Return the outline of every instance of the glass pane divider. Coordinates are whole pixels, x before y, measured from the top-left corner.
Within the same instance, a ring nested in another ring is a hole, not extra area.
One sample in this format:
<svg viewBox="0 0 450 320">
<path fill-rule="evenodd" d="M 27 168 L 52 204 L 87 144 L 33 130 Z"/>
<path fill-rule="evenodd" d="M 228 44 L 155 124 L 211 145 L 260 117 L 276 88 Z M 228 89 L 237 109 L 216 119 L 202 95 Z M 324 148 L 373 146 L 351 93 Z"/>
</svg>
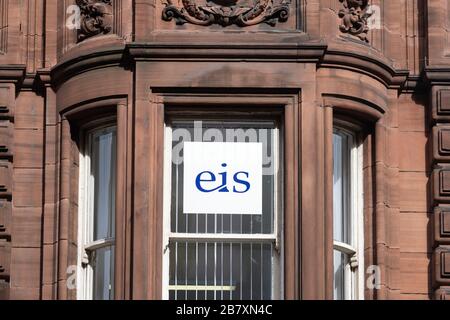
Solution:
<svg viewBox="0 0 450 320">
<path fill-rule="evenodd" d="M 277 236 L 273 234 L 206 234 L 184 233 L 170 233 L 169 236 L 169 243 L 181 241 L 194 242 L 232 242 L 240 242 L 255 243 L 266 242 L 275 244 L 277 241 Z"/>
<path fill-rule="evenodd" d="M 215 292 L 220 291 L 234 291 L 236 290 L 236 286 L 228 285 L 169 285 L 168 288 L 171 291 L 197 291 L 195 292 L 202 291 L 211 291 Z"/>
<path fill-rule="evenodd" d="M 333 247 L 335 251 L 336 250 L 348 255 L 353 255 L 357 253 L 357 252 L 356 248 L 355 248 L 350 245 L 338 241 L 334 241 Z"/>
<path fill-rule="evenodd" d="M 84 245 L 84 250 L 87 251 L 93 251 L 106 247 L 113 246 L 115 242 L 115 239 L 113 238 L 108 238 L 104 239 L 100 239 L 96 241 Z"/>
</svg>

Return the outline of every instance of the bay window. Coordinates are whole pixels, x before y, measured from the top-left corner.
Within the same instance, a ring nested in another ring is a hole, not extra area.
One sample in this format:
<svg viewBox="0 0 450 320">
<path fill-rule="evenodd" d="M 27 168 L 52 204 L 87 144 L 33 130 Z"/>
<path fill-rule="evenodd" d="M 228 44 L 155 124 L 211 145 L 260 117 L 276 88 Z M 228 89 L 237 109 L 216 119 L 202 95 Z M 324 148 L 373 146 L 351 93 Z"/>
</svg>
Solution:
<svg viewBox="0 0 450 320">
<path fill-rule="evenodd" d="M 334 299 L 339 300 L 364 299 L 364 249 L 363 238 L 364 224 L 362 202 L 362 147 L 356 134 L 343 127 L 335 127 L 333 134 L 333 211 L 334 263 Z"/>
</svg>

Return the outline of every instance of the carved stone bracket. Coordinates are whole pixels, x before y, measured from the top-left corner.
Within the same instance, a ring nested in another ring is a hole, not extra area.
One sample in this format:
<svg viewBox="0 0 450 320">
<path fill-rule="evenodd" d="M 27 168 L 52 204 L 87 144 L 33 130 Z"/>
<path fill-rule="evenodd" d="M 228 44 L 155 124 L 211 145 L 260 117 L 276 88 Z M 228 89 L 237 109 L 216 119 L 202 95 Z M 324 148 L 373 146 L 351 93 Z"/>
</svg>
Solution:
<svg viewBox="0 0 450 320">
<path fill-rule="evenodd" d="M 205 26 L 216 24 L 220 25 L 224 27 L 232 25 L 236 25 L 242 27 L 265 23 L 275 27 L 277 22 L 284 22 L 288 20 L 289 14 L 289 2 L 283 0 L 279 4 L 275 4 L 273 0 L 255 0 L 253 6 L 237 5 L 235 0 L 215 0 L 216 5 L 198 5 L 195 0 L 182 0 L 183 8 L 176 7 L 172 0 L 167 0 L 166 6 L 163 10 L 162 15 L 162 20 L 169 21 L 174 19 L 178 25 L 188 23 Z"/>
<path fill-rule="evenodd" d="M 369 12 L 369 0 L 338 0 L 343 4 L 344 8 L 339 11 L 339 16 L 342 20 L 340 27 L 340 31 L 355 36 L 363 41 L 368 42 L 367 35 L 369 30 L 368 23 L 368 18 L 374 14 Z"/>
<path fill-rule="evenodd" d="M 81 15 L 80 28 L 78 32 L 78 41 L 80 42 L 90 37 L 100 34 L 106 34 L 112 31 L 112 0 L 76 0 L 77 5 L 79 6 Z"/>
</svg>

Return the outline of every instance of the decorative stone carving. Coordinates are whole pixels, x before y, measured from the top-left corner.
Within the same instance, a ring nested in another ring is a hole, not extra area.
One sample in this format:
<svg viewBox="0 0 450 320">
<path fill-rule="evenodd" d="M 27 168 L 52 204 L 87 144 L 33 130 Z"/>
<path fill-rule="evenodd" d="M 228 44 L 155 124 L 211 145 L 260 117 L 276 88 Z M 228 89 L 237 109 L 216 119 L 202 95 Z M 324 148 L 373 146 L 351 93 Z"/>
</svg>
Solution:
<svg viewBox="0 0 450 320">
<path fill-rule="evenodd" d="M 205 26 L 216 24 L 220 25 L 224 27 L 232 25 L 236 25 L 242 27 L 266 23 L 274 27 L 277 22 L 284 22 L 288 20 L 290 3 L 286 0 L 275 2 L 277 0 L 254 0 L 252 5 L 243 4 L 241 5 L 237 4 L 241 0 L 212 0 L 213 4 L 207 3 L 204 5 L 199 4 L 194 0 L 182 0 L 183 7 L 180 8 L 173 4 L 173 0 L 167 0 L 166 5 L 162 13 L 162 20 L 169 21 L 175 19 L 176 23 L 180 25 L 186 23 Z"/>
<path fill-rule="evenodd" d="M 87 38 L 100 34 L 106 34 L 112 31 L 112 0 L 76 0 L 77 5 L 80 7 L 81 19 L 80 24 L 80 28 L 78 34 L 78 42 L 85 40 Z"/>
<path fill-rule="evenodd" d="M 343 4 L 344 8 L 339 11 L 339 17 L 342 18 L 342 23 L 340 26 L 340 31 L 357 37 L 363 41 L 368 42 L 367 34 L 369 30 L 368 23 L 368 18 L 374 14 L 369 12 L 369 0 L 338 0 Z"/>
</svg>

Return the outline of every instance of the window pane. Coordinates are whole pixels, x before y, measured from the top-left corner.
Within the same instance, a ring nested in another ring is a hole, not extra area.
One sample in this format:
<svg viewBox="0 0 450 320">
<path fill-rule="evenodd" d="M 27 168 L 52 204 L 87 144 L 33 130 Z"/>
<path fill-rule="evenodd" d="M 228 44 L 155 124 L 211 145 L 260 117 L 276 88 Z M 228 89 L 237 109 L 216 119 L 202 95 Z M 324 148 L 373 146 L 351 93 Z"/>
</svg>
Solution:
<svg viewBox="0 0 450 320">
<path fill-rule="evenodd" d="M 334 240 L 345 243 L 349 243 L 350 239 L 349 230 L 350 216 L 349 201 L 350 191 L 349 193 L 350 173 L 350 143 L 348 134 L 335 133 L 333 136 L 333 207 L 334 223 L 333 221 L 334 229 Z"/>
<path fill-rule="evenodd" d="M 175 123 L 172 127 L 173 131 L 172 177 L 171 222 L 171 231 L 181 233 L 199 233 L 268 234 L 274 233 L 274 218 L 275 206 L 274 195 L 275 191 L 274 168 L 274 130 L 275 126 L 272 122 L 240 124 L 229 122 L 206 122 L 201 122 L 204 135 L 195 134 L 194 122 Z M 261 142 L 263 146 L 263 215 L 197 214 L 184 214 L 183 207 L 183 177 L 184 169 L 182 161 L 183 154 L 182 145 L 184 141 L 200 142 L 202 138 L 206 141 L 229 142 Z"/>
<path fill-rule="evenodd" d="M 107 248 L 102 248 L 95 251 L 95 260 L 93 264 L 94 274 L 94 287 L 93 294 L 95 300 L 109 300 L 114 298 L 114 247 L 105 247 Z"/>
<path fill-rule="evenodd" d="M 355 258 L 360 258 L 358 251 L 358 243 L 362 240 L 357 238 L 357 228 L 358 219 L 354 216 L 359 214 L 356 208 L 358 199 L 356 195 L 354 187 L 360 183 L 356 181 L 359 175 L 355 171 L 360 169 L 356 161 L 352 158 L 357 150 L 354 144 L 354 136 L 345 130 L 335 129 L 333 137 L 333 233 L 335 244 L 335 249 L 339 248 L 337 241 L 349 245 L 352 253 L 351 255 L 341 252 L 345 249 L 334 250 L 334 298 L 338 300 L 345 299 L 354 299 L 355 293 L 356 280 L 355 275 L 356 269 L 350 269 L 350 259 L 355 253 Z"/>
<path fill-rule="evenodd" d="M 171 124 L 172 132 L 171 195 L 170 220 L 170 229 L 171 233 L 207 234 L 212 240 L 193 241 L 170 241 L 169 252 L 169 299 L 221 300 L 260 299 L 273 299 L 273 276 L 278 256 L 272 243 L 253 240 L 245 242 L 219 240 L 214 238 L 216 234 L 250 235 L 255 234 L 271 235 L 275 233 L 276 195 L 276 163 L 278 139 L 275 122 L 267 121 L 234 122 L 230 121 L 177 121 Z M 228 214 L 185 214 L 183 208 L 183 189 L 184 185 L 183 142 L 203 142 L 253 143 L 263 143 L 262 215 Z"/>
<path fill-rule="evenodd" d="M 108 129 L 104 131 L 96 134 L 95 133 L 93 138 L 91 158 L 93 162 L 92 166 L 95 184 L 94 199 L 94 241 L 101 239 L 114 237 L 115 188 L 116 152 L 116 133 L 115 129 Z"/>
<path fill-rule="evenodd" d="M 344 278 L 345 272 L 345 254 L 341 253 L 340 251 L 334 250 L 334 299 L 337 300 L 341 300 L 345 299 L 345 276 Z"/>
<path fill-rule="evenodd" d="M 175 242 L 170 245 L 170 272 L 169 295 L 170 299 L 193 300 L 259 300 L 272 298 L 272 287 L 273 249 L 271 244 L 253 243 L 199 242 Z"/>
<path fill-rule="evenodd" d="M 110 127 L 95 132 L 91 134 L 90 158 L 91 160 L 91 173 L 94 183 L 93 190 L 93 207 L 92 218 L 93 224 L 91 234 L 89 238 L 94 241 L 114 238 L 115 234 L 115 203 L 116 181 L 116 127 Z M 91 262 L 93 275 L 93 283 L 92 298 L 98 300 L 108 300 L 114 298 L 114 246 L 97 249 L 93 254 L 93 261 Z"/>
</svg>

